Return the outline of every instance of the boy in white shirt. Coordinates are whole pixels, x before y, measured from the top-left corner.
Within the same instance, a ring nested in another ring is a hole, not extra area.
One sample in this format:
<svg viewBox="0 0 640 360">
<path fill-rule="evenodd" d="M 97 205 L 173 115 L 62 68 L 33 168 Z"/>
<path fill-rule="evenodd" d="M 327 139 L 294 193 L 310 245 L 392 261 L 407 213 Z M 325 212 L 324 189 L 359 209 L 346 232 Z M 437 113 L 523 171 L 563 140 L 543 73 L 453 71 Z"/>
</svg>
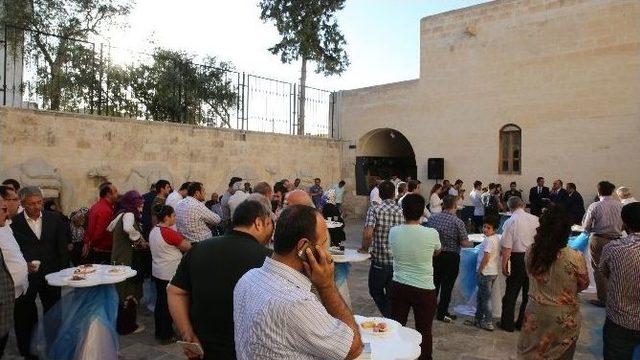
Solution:
<svg viewBox="0 0 640 360">
<path fill-rule="evenodd" d="M 499 223 L 499 219 L 494 216 L 485 216 L 483 222 L 483 231 L 485 238 L 483 242 L 479 245 L 479 249 L 477 257 L 477 276 L 478 280 L 477 301 L 477 308 L 473 325 L 492 332 L 494 328 L 492 321 L 492 312 L 490 308 L 491 294 L 492 288 L 495 281 L 500 270 L 500 241 L 499 237 L 496 233 Z"/>
</svg>

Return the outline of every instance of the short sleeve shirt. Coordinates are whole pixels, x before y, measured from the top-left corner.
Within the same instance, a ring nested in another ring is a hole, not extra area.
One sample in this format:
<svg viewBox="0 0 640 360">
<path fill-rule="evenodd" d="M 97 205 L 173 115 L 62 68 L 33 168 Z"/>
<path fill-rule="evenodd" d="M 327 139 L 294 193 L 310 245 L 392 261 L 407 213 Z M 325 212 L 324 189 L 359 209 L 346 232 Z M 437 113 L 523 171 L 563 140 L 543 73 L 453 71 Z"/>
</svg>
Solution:
<svg viewBox="0 0 640 360">
<path fill-rule="evenodd" d="M 403 224 L 391 228 L 389 235 L 389 241 L 393 254 L 393 280 L 399 283 L 423 289 L 431 290 L 436 288 L 433 281 L 433 253 L 441 248 L 438 234 L 436 230 L 419 225 L 411 225 Z"/>
<path fill-rule="evenodd" d="M 500 268 L 500 240 L 498 234 L 493 235 L 485 238 L 483 242 L 478 247 L 478 251 L 477 264 L 476 269 L 478 269 L 485 256 L 490 256 L 490 260 L 485 267 L 482 272 L 483 275 L 498 275 Z"/>
<path fill-rule="evenodd" d="M 364 227 L 373 227 L 373 241 L 370 250 L 373 262 L 378 265 L 393 266 L 393 256 L 390 250 L 388 238 L 390 229 L 394 226 L 404 223 L 404 217 L 401 209 L 392 199 L 387 199 L 381 204 L 371 206 L 367 212 Z"/>
<path fill-rule="evenodd" d="M 199 339 L 208 358 L 214 359 L 235 356 L 233 320 L 233 289 L 240 278 L 249 270 L 262 266 L 266 257 L 270 255 L 271 251 L 259 243 L 249 234 L 237 231 L 231 231 L 225 235 L 206 240 L 195 244 L 189 252 L 182 258 L 171 284 L 190 293 L 190 317 L 196 334 Z"/>
<path fill-rule="evenodd" d="M 427 227 L 433 228 L 438 232 L 443 251 L 460 253 L 461 245 L 461 241 L 466 240 L 468 236 L 466 230 L 464 222 L 455 215 L 448 212 L 443 212 L 434 214 L 427 220 Z"/>
</svg>

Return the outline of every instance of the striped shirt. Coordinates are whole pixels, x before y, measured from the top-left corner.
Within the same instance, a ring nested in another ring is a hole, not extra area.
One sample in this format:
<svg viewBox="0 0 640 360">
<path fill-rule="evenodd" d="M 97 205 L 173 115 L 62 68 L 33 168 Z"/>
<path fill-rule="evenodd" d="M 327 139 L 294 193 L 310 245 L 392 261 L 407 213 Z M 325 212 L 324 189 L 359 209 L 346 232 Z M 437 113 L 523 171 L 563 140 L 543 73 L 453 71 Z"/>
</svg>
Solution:
<svg viewBox="0 0 640 360">
<path fill-rule="evenodd" d="M 610 242 L 604 246 L 600 262 L 600 270 L 608 279 L 606 310 L 607 318 L 619 325 L 631 330 L 640 331 L 640 233 L 633 233 L 623 238 Z"/>
<path fill-rule="evenodd" d="M 585 215 L 582 226 L 584 227 L 585 232 L 613 237 L 620 237 L 622 230 L 622 225 L 621 212 L 623 205 L 620 201 L 615 200 L 610 196 L 601 196 L 599 201 L 592 203 L 588 208 Z"/>
<path fill-rule="evenodd" d="M 234 290 L 233 302 L 234 316 L 235 344 L 237 358 L 241 360 L 258 359 L 289 359 L 293 360 L 316 359 L 345 359 L 350 349 L 354 334 L 352 329 L 340 320 L 331 316 L 311 291 L 311 283 L 307 277 L 290 267 L 270 258 L 266 258 L 263 266 L 249 271 L 239 280 Z"/>
<path fill-rule="evenodd" d="M 399 225 L 404 223 L 404 217 L 401 208 L 397 205 L 393 199 L 386 199 L 381 204 L 373 205 L 368 210 L 364 226 L 373 228 L 373 239 L 372 246 L 369 251 L 371 255 L 373 263 L 391 267 L 393 263 L 393 257 L 390 248 L 388 238 L 390 229 L 394 226 Z"/>
</svg>

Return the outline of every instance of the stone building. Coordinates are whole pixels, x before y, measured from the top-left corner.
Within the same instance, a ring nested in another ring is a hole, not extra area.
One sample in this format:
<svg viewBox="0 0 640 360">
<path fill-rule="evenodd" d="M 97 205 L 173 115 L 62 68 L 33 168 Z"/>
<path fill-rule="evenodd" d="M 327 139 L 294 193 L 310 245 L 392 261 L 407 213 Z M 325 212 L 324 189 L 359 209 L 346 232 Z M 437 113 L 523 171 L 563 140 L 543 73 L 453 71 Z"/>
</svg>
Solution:
<svg viewBox="0 0 640 360">
<path fill-rule="evenodd" d="M 376 175 L 387 176 L 394 172 L 414 173 L 424 184 L 423 192 L 428 192 L 435 180 L 427 180 L 427 162 L 429 158 L 444 158 L 444 179 L 463 179 L 469 191 L 474 180 L 507 184 L 514 180 L 526 193 L 540 175 L 550 181 L 557 178 L 576 183 L 588 203 L 595 194 L 595 184 L 605 178 L 617 185 L 627 185 L 640 192 L 640 0 L 500 0 L 423 18 L 420 24 L 420 77 L 414 80 L 338 92 L 336 114 L 340 124 L 339 135 L 346 142 L 343 146 L 343 173 L 348 183 L 357 183 L 359 196 L 365 194 L 367 179 Z M 358 196 L 357 213 L 362 213 L 367 198 Z M 398 170 L 398 163 L 406 164 L 405 170 Z"/>
</svg>

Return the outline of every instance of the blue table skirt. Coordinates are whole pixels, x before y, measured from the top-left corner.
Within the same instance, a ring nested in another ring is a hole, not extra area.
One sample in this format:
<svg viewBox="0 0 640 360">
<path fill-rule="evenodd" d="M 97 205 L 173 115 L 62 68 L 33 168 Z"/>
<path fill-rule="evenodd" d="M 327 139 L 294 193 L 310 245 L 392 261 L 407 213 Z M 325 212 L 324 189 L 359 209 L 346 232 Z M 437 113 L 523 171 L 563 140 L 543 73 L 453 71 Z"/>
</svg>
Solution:
<svg viewBox="0 0 640 360">
<path fill-rule="evenodd" d="M 31 350 L 37 354 L 40 359 L 63 360 L 68 360 L 80 358 L 82 353 L 87 354 L 87 347 L 98 349 L 104 354 L 104 349 L 113 350 L 113 354 L 117 353 L 118 343 L 118 335 L 116 331 L 116 322 L 118 306 L 118 295 L 113 285 L 101 285 L 87 288 L 75 288 L 64 296 L 45 314 L 34 332 L 34 339 Z M 88 338 L 91 324 L 96 322 L 100 325 L 101 332 L 99 339 Z"/>
</svg>

